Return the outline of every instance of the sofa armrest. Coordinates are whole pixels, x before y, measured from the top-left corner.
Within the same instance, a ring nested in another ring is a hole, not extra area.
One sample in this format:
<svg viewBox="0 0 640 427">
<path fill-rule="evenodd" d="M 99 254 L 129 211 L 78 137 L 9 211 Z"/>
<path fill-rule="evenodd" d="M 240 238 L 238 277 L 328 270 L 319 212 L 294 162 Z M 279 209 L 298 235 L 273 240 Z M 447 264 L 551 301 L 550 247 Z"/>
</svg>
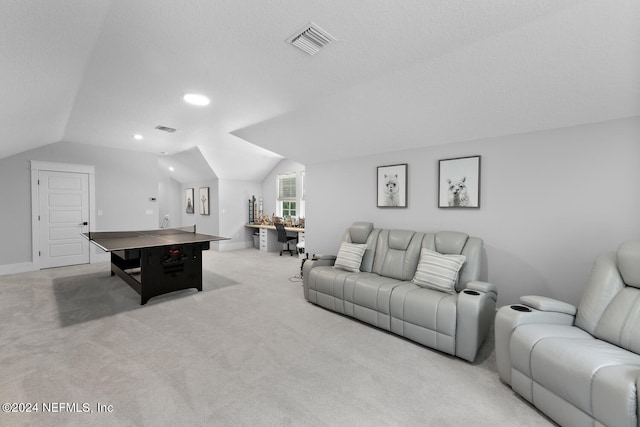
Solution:
<svg viewBox="0 0 640 427">
<path fill-rule="evenodd" d="M 309 301 L 309 275 L 312 269 L 316 267 L 323 266 L 334 266 L 337 256 L 333 255 L 328 255 L 314 254 L 313 258 L 305 261 L 303 265 L 302 275 L 303 279 L 303 291 L 305 299 Z"/>
<path fill-rule="evenodd" d="M 493 284 L 488 282 L 480 281 L 469 281 L 465 289 L 475 291 L 481 292 L 489 294 L 493 294 L 493 299 L 496 300 L 498 292 L 497 287 Z"/>
<path fill-rule="evenodd" d="M 463 291 L 458 294 L 456 321 L 456 348 L 455 352 L 457 356 L 470 362 L 474 362 L 478 351 L 485 339 L 493 322 L 495 315 L 495 308 L 497 297 L 497 289 L 495 285 L 487 282 L 477 281 L 471 281 Z"/>
<path fill-rule="evenodd" d="M 551 298 L 540 296 L 535 296 L 529 295 L 520 297 L 520 302 L 524 305 L 535 309 L 539 311 L 548 312 L 554 312 L 567 314 L 571 316 L 575 315 L 577 311 L 576 307 L 568 303 Z"/>
<path fill-rule="evenodd" d="M 519 327 L 526 324 L 538 324 L 573 325 L 575 318 L 575 307 L 574 314 L 570 314 L 572 306 L 549 298 L 528 296 L 521 299 L 522 305 L 514 304 L 500 307 L 496 313 L 494 326 L 495 336 L 495 347 L 496 365 L 500 380 L 511 386 L 511 374 L 512 366 L 510 350 L 511 334 Z"/>
</svg>

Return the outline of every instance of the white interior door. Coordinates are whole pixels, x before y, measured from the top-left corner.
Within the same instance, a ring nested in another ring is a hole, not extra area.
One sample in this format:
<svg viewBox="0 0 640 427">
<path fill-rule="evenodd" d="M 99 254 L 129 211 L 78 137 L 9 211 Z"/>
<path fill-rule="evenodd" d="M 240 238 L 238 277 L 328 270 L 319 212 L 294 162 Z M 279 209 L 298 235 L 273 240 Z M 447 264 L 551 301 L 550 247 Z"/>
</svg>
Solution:
<svg viewBox="0 0 640 427">
<path fill-rule="evenodd" d="M 88 231 L 89 209 L 89 176 L 85 173 L 46 171 L 41 170 L 38 174 L 40 246 L 40 268 L 46 268 L 89 263 L 89 242 L 80 233 Z"/>
</svg>

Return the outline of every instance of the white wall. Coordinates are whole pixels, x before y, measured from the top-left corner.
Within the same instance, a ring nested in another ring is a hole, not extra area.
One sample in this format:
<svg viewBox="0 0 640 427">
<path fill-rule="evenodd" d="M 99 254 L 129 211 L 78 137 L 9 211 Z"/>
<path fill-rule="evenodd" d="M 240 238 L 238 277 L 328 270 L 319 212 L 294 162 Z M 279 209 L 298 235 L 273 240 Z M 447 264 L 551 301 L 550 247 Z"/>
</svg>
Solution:
<svg viewBox="0 0 640 427">
<path fill-rule="evenodd" d="M 253 239 L 252 235 L 254 230 L 245 227 L 249 217 L 248 204 L 249 199 L 254 195 L 258 198 L 261 188 L 260 182 L 219 179 L 219 235 L 230 238 L 232 240 L 220 242 L 219 247 L 220 250 L 232 250 L 253 247 Z"/>
<path fill-rule="evenodd" d="M 91 230 L 128 230 L 157 228 L 158 202 L 150 201 L 152 197 L 158 197 L 158 178 L 157 155 L 146 153 L 113 149 L 70 143 L 60 142 L 5 158 L 0 160 L 0 207 L 0 234 L 3 243 L 0 247 L 0 267 L 17 264 L 32 263 L 31 234 L 31 203 L 30 160 L 90 165 L 95 165 L 95 191 L 96 211 L 102 211 L 102 215 L 96 217 L 95 223 L 89 225 Z"/>
<path fill-rule="evenodd" d="M 520 295 L 537 294 L 557 298 L 574 304 L 578 301 L 593 261 L 600 252 L 615 249 L 622 241 L 640 238 L 640 116 L 630 119 L 454 144 L 449 144 L 323 164 L 306 165 L 307 197 L 306 244 L 309 253 L 337 253 L 341 233 L 354 221 L 370 221 L 380 228 L 414 229 L 422 231 L 459 230 L 484 239 L 487 270 L 484 278 L 496 284 L 499 290 L 499 305 L 516 302 Z M 469 210 L 438 209 L 437 204 L 438 160 L 471 155 L 481 155 L 481 208 Z M 376 208 L 376 166 L 408 162 L 408 209 Z"/>
<path fill-rule="evenodd" d="M 200 173 L 210 177 L 195 181 L 179 182 L 170 175 L 163 175 L 160 187 L 164 198 L 170 200 L 170 204 L 162 203 L 161 219 L 165 212 L 170 212 L 170 227 L 190 226 L 195 224 L 199 232 L 227 237 L 231 240 L 218 243 L 211 242 L 211 250 L 232 250 L 253 247 L 252 229 L 244 227 L 248 219 L 248 199 L 253 195 L 259 196 L 260 190 L 260 182 L 232 180 L 219 180 L 211 170 L 207 173 Z M 192 187 L 197 202 L 200 187 L 209 187 L 210 193 L 210 215 L 200 215 L 198 206 L 196 203 L 194 214 L 186 214 L 185 190 Z M 161 171 L 167 169 L 161 166 Z M 193 157 L 190 162 L 194 162 Z"/>
<path fill-rule="evenodd" d="M 219 235 L 219 206 L 218 179 L 210 179 L 208 180 L 191 182 L 182 184 L 180 191 L 181 197 L 176 205 L 181 209 L 181 226 L 187 226 L 196 225 L 196 231 L 206 234 Z M 203 187 L 209 187 L 209 196 L 210 202 L 209 206 L 210 215 L 201 215 L 199 208 L 199 189 Z M 186 214 L 185 190 L 193 187 L 195 200 L 194 205 L 194 214 Z"/>
<path fill-rule="evenodd" d="M 158 186 L 159 211 L 158 214 L 158 227 L 162 226 L 165 215 L 169 215 L 169 220 L 165 228 L 183 227 L 182 218 L 182 211 L 181 207 L 183 202 L 182 184 L 168 175 L 162 173 L 160 179 Z"/>
</svg>

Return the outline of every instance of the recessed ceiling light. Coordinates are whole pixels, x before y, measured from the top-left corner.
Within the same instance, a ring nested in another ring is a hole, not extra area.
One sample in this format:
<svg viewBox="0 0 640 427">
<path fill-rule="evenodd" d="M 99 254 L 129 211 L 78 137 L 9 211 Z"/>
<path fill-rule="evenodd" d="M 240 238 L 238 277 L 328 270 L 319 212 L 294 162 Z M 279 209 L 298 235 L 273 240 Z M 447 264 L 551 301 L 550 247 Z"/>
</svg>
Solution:
<svg viewBox="0 0 640 427">
<path fill-rule="evenodd" d="M 168 169 L 171 171 L 174 171 L 174 167 L 170 166 Z"/>
<path fill-rule="evenodd" d="M 142 140 L 144 138 L 143 135 L 139 134 L 135 134 L 134 133 L 133 138 L 137 140 Z"/>
<path fill-rule="evenodd" d="M 185 94 L 183 98 L 187 103 L 198 106 L 206 106 L 210 104 L 210 99 L 207 97 L 201 94 L 189 93 L 190 94 Z"/>
</svg>

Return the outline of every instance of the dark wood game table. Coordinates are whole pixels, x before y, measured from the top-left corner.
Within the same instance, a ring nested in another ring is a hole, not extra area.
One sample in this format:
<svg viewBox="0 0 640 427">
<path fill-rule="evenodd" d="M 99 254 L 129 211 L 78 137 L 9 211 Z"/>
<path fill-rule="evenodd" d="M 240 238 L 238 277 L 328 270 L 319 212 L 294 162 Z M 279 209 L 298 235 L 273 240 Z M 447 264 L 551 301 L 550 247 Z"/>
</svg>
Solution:
<svg viewBox="0 0 640 427">
<path fill-rule="evenodd" d="M 117 275 L 132 287 L 141 297 L 142 306 L 152 297 L 179 290 L 193 288 L 202 291 L 202 251 L 210 249 L 210 242 L 229 239 L 224 237 L 198 233 L 195 226 L 180 228 L 136 231 L 109 231 L 82 233 L 88 240 L 101 249 L 111 254 L 111 275 Z"/>
</svg>

